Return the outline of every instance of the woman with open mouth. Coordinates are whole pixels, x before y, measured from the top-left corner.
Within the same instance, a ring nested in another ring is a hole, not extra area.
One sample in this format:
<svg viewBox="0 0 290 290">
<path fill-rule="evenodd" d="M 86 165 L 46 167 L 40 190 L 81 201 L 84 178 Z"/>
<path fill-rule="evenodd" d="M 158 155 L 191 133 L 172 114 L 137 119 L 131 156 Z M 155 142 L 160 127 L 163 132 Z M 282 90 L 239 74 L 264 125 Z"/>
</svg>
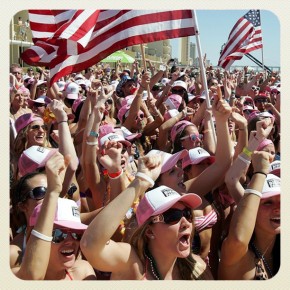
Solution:
<svg viewBox="0 0 290 290">
<path fill-rule="evenodd" d="M 128 187 L 106 206 L 102 210 L 89 225 L 81 240 L 81 247 L 82 251 L 92 266 L 101 271 L 111 272 L 111 280 L 185 280 L 212 279 L 211 274 L 203 260 L 199 257 L 191 253 L 191 243 L 193 214 L 192 210 L 200 205 L 201 199 L 195 194 L 182 195 L 170 188 L 163 185 L 145 193 L 146 190 L 152 187 L 161 170 L 161 155 L 147 155 L 139 158 L 138 171 L 135 178 Z M 129 243 L 114 242 L 111 238 L 133 201 L 140 196 L 143 196 L 137 208 L 136 214 L 138 226 Z"/>
</svg>

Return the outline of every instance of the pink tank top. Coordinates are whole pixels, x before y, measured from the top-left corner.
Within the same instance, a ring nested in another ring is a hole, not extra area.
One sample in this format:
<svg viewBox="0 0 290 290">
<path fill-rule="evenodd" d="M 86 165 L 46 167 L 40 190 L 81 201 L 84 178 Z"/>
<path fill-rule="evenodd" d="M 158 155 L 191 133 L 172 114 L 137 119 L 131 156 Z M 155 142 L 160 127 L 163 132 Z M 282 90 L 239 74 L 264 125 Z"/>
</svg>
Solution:
<svg viewBox="0 0 290 290">
<path fill-rule="evenodd" d="M 203 229 L 210 228 L 217 222 L 217 213 L 212 209 L 207 215 L 203 216 L 201 216 L 195 217 L 195 220 L 194 220 L 196 231 L 199 232 L 203 230 Z"/>
</svg>

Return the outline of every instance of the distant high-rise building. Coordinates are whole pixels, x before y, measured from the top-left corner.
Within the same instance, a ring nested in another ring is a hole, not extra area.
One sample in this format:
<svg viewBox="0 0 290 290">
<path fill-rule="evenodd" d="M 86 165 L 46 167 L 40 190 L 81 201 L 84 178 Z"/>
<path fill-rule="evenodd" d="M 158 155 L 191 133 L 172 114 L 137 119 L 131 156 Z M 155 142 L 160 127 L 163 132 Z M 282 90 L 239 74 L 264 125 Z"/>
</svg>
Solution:
<svg viewBox="0 0 290 290">
<path fill-rule="evenodd" d="M 189 63 L 189 37 L 184 37 L 180 39 L 180 44 L 181 42 L 180 48 L 181 46 L 181 52 L 180 63 L 183 65 L 188 65 Z"/>
<path fill-rule="evenodd" d="M 196 58 L 196 44 L 191 42 L 190 43 L 190 58 L 193 60 L 197 59 Z"/>
</svg>

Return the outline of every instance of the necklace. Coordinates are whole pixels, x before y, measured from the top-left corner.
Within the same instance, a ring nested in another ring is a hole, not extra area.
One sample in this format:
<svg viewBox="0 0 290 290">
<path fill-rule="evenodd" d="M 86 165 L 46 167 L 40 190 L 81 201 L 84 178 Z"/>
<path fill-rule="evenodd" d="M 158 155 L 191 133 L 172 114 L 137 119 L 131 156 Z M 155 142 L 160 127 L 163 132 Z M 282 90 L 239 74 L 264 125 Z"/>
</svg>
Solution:
<svg viewBox="0 0 290 290">
<path fill-rule="evenodd" d="M 159 272 L 155 261 L 153 257 L 149 251 L 147 247 L 144 252 L 145 257 L 149 260 L 151 268 L 151 271 L 154 277 L 158 280 L 162 280 L 161 276 Z"/>
<path fill-rule="evenodd" d="M 273 277 L 273 274 L 269 265 L 265 258 L 257 248 L 253 242 L 251 242 L 251 245 L 254 250 L 255 254 L 261 259 L 262 259 L 263 263 L 265 266 L 267 270 L 270 275 L 269 279 L 270 278 Z M 266 253 L 268 248 L 267 248 L 264 254 Z"/>
</svg>

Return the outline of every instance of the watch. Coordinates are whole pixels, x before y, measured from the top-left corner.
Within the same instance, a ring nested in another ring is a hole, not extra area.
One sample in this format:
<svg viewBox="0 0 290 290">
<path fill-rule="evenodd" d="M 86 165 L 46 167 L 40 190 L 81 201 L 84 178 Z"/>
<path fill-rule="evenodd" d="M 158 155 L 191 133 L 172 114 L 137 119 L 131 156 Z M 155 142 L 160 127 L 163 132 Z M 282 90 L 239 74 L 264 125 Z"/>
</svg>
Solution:
<svg viewBox="0 0 290 290">
<path fill-rule="evenodd" d="M 92 136 L 98 138 L 99 137 L 99 133 L 92 131 L 91 130 L 89 136 Z"/>
<path fill-rule="evenodd" d="M 67 192 L 68 197 L 71 198 L 72 198 L 72 197 L 75 191 L 76 193 L 77 189 L 77 186 L 73 183 L 71 183 L 70 187 Z"/>
</svg>

